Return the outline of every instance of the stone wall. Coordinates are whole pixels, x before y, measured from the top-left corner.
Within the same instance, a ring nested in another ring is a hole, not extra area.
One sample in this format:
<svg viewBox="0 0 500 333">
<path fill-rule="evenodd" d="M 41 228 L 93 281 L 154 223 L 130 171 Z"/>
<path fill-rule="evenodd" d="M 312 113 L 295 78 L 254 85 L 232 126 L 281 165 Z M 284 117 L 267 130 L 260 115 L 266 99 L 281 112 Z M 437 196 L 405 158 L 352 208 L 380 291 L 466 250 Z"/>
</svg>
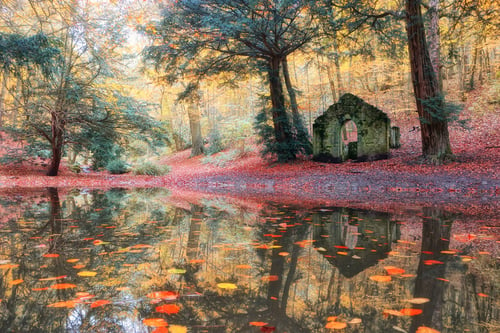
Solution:
<svg viewBox="0 0 500 333">
<path fill-rule="evenodd" d="M 313 127 L 313 159 L 317 161 L 337 163 L 343 162 L 351 157 L 355 154 L 357 161 L 367 161 L 388 158 L 389 154 L 390 132 L 390 120 L 385 113 L 352 94 L 346 94 L 341 97 L 337 103 L 331 106 L 319 117 L 315 121 Z M 358 137 L 357 144 L 350 144 L 351 148 L 347 147 L 342 140 L 341 133 L 342 126 L 349 120 L 353 121 L 357 128 Z M 353 149 L 357 150 L 354 154 Z"/>
</svg>

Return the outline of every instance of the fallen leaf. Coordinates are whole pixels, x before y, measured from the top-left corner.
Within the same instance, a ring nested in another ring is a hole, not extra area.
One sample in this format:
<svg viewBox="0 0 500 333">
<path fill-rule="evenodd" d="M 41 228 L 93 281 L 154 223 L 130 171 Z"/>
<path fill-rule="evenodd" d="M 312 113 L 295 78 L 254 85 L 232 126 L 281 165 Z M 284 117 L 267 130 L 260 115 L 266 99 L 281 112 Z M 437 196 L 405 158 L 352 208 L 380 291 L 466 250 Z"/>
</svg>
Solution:
<svg viewBox="0 0 500 333">
<path fill-rule="evenodd" d="M 325 325 L 326 328 L 335 330 L 336 329 L 343 329 L 343 328 L 347 327 L 347 324 L 343 322 L 331 321 Z"/>
<path fill-rule="evenodd" d="M 180 311 L 180 307 L 178 305 L 174 304 L 166 304 L 156 307 L 156 312 L 164 313 L 169 314 L 174 314 L 179 312 Z"/>
<path fill-rule="evenodd" d="M 417 333 L 440 333 L 439 331 L 428 327 L 423 326 L 419 326 L 416 332 Z"/>
<path fill-rule="evenodd" d="M 70 301 L 64 301 L 53 303 L 47 306 L 47 307 L 64 308 L 72 308 L 78 303 L 73 300 L 68 300 Z"/>
<path fill-rule="evenodd" d="M 17 285 L 22 283 L 23 282 L 25 281 L 22 279 L 16 279 L 9 282 L 10 285 Z"/>
<path fill-rule="evenodd" d="M 172 268 L 167 271 L 167 272 L 171 274 L 182 274 L 186 273 L 186 270 L 184 269 L 176 268 Z"/>
<path fill-rule="evenodd" d="M 360 318 L 355 318 L 351 319 L 348 323 L 349 324 L 358 324 L 362 323 L 362 319 Z"/>
<path fill-rule="evenodd" d="M 405 300 L 408 302 L 412 304 L 424 304 L 430 301 L 430 299 L 426 298 L 412 298 L 414 299 Z"/>
<path fill-rule="evenodd" d="M 157 292 L 153 292 L 146 295 L 148 298 L 157 299 L 172 300 L 176 300 L 178 297 L 178 293 L 171 291 L 155 291 Z"/>
<path fill-rule="evenodd" d="M 162 318 L 150 318 L 148 319 L 144 319 L 143 322 L 144 325 L 154 327 L 167 327 L 168 325 L 168 323 Z"/>
<path fill-rule="evenodd" d="M 80 271 L 82 272 L 78 272 L 77 275 L 84 277 L 92 277 L 96 276 L 97 272 L 89 271 Z"/>
<path fill-rule="evenodd" d="M 261 321 L 257 322 L 250 322 L 249 324 L 250 326 L 254 326 L 259 327 L 267 325 L 269 323 L 264 322 L 260 322 Z"/>
<path fill-rule="evenodd" d="M 390 282 L 391 280 L 391 276 L 387 275 L 374 275 L 369 277 L 372 280 L 378 282 Z"/>
<path fill-rule="evenodd" d="M 96 300 L 98 301 L 94 301 L 90 306 L 92 308 L 100 307 L 111 303 L 109 300 Z"/>
<path fill-rule="evenodd" d="M 404 269 L 393 266 L 385 266 L 384 268 L 389 275 L 398 275 L 406 273 Z"/>
<path fill-rule="evenodd" d="M 77 285 L 66 283 L 61 283 L 59 284 L 55 284 L 50 286 L 51 289 L 69 289 L 77 287 L 75 286 Z"/>
<path fill-rule="evenodd" d="M 236 284 L 230 283 L 221 283 L 217 284 L 218 287 L 222 289 L 237 289 L 237 288 Z"/>
<path fill-rule="evenodd" d="M 406 316 L 413 316 L 421 314 L 424 311 L 421 309 L 409 308 L 405 308 L 400 310 L 401 313 Z"/>
</svg>

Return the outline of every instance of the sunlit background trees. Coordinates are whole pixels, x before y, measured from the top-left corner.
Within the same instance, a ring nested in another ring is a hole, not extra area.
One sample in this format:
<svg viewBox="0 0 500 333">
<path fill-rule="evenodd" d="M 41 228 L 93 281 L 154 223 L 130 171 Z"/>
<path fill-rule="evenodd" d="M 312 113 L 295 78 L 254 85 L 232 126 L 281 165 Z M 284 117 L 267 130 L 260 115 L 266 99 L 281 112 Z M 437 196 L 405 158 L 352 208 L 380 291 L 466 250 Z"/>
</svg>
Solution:
<svg viewBox="0 0 500 333">
<path fill-rule="evenodd" d="M 212 154 L 227 148 L 241 154 L 250 149 L 261 149 L 253 144 L 262 142 L 262 152 L 279 161 L 288 161 L 310 153 L 310 134 L 314 119 L 346 92 L 354 93 L 388 113 L 394 123 L 404 130 L 417 128 L 421 131 L 422 153 L 427 160 L 439 163 L 452 156 L 447 128 L 454 125 L 459 104 L 467 101 L 468 94 L 476 89 L 483 89 L 487 108 L 498 106 L 498 16 L 498 4 L 494 1 L 377 1 L 279 1 L 193 1 L 143 1 L 121 0 L 112 1 L 62 0 L 52 1 L 2 0 L 0 11 L 0 62 L 1 66 L 0 119 L 4 132 L 19 143 L 7 158 L 48 158 L 48 175 L 57 175 L 61 159 L 65 158 L 71 166 L 90 165 L 98 170 L 113 162 L 126 172 L 129 165 L 191 147 L 191 155 Z M 411 41 L 420 32 L 418 44 Z"/>
</svg>

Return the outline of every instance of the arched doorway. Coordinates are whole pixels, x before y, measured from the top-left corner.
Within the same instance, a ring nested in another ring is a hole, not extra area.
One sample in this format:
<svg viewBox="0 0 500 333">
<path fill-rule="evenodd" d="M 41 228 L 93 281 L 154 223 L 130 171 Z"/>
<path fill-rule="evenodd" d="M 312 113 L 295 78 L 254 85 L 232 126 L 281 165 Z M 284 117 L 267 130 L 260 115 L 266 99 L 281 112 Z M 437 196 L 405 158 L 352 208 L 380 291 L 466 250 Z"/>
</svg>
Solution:
<svg viewBox="0 0 500 333">
<path fill-rule="evenodd" d="M 353 120 L 347 120 L 342 126 L 340 131 L 341 135 L 341 139 L 343 143 L 343 152 L 342 150 L 343 160 L 351 159 L 356 160 L 357 158 L 357 154 L 358 132 L 357 127 Z"/>
</svg>

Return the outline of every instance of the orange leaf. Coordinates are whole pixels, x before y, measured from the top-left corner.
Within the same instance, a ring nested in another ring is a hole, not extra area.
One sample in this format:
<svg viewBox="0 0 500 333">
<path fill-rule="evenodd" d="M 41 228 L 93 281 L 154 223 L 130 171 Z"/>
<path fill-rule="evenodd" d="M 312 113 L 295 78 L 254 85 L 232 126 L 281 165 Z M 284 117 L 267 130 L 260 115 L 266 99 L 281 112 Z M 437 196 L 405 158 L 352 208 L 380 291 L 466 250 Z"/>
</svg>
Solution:
<svg viewBox="0 0 500 333">
<path fill-rule="evenodd" d="M 404 308 L 406 309 L 401 309 L 400 312 L 404 315 L 409 316 L 413 316 L 421 314 L 423 311 L 421 309 L 409 308 Z"/>
<path fill-rule="evenodd" d="M 166 304 L 156 307 L 156 311 L 161 313 L 174 314 L 179 312 L 180 308 L 178 305 L 174 304 Z"/>
<path fill-rule="evenodd" d="M 94 301 L 90 306 L 92 308 L 94 308 L 106 305 L 106 304 L 110 304 L 111 302 L 108 300 L 96 300 L 98 301 Z"/>
<path fill-rule="evenodd" d="M 51 289 L 66 289 L 75 288 L 76 286 L 77 285 L 66 283 L 61 283 L 59 284 L 55 284 L 50 286 Z"/>
<path fill-rule="evenodd" d="M 369 277 L 372 280 L 378 282 L 390 282 L 391 280 L 391 276 L 387 275 L 374 275 Z"/>
<path fill-rule="evenodd" d="M 259 327 L 267 325 L 269 323 L 261 322 L 250 322 L 249 325 Z"/>
<path fill-rule="evenodd" d="M 397 310 L 385 309 L 383 312 L 384 317 L 386 318 L 390 315 L 397 316 L 403 316 L 403 314 L 399 311 Z"/>
<path fill-rule="evenodd" d="M 385 266 L 384 268 L 390 276 L 391 275 L 397 275 L 405 273 L 405 271 L 404 269 L 393 266 Z"/>
<path fill-rule="evenodd" d="M 422 326 L 421 326 L 417 329 L 416 333 L 440 333 L 440 332 L 434 329 L 428 327 Z"/>
<path fill-rule="evenodd" d="M 8 283 L 11 285 L 17 285 L 22 283 L 23 282 L 25 281 L 22 279 L 15 279 L 17 280 L 13 280 Z"/>
<path fill-rule="evenodd" d="M 347 325 L 346 323 L 342 322 L 333 321 L 329 321 L 325 326 L 326 328 L 331 329 L 342 329 L 346 327 Z"/>
<path fill-rule="evenodd" d="M 46 253 L 48 254 L 44 254 L 43 257 L 50 258 L 54 258 L 59 257 L 59 254 L 51 253 Z"/>
<path fill-rule="evenodd" d="M 178 298 L 178 294 L 176 292 L 170 291 L 155 291 L 157 292 L 153 292 L 146 295 L 149 298 L 157 299 L 174 300 Z"/>
<path fill-rule="evenodd" d="M 244 264 L 240 265 L 236 265 L 235 268 L 242 269 L 251 269 L 252 267 L 251 265 L 247 265 Z"/>
<path fill-rule="evenodd" d="M 148 319 L 144 319 L 143 322 L 144 325 L 154 327 L 167 327 L 168 325 L 168 323 L 162 318 L 150 318 Z"/>
<path fill-rule="evenodd" d="M 61 308 L 63 307 L 68 308 L 73 308 L 76 304 L 77 303 L 73 300 L 68 300 L 70 301 L 64 301 L 58 302 L 48 305 L 48 307 L 52 307 Z"/>
</svg>

